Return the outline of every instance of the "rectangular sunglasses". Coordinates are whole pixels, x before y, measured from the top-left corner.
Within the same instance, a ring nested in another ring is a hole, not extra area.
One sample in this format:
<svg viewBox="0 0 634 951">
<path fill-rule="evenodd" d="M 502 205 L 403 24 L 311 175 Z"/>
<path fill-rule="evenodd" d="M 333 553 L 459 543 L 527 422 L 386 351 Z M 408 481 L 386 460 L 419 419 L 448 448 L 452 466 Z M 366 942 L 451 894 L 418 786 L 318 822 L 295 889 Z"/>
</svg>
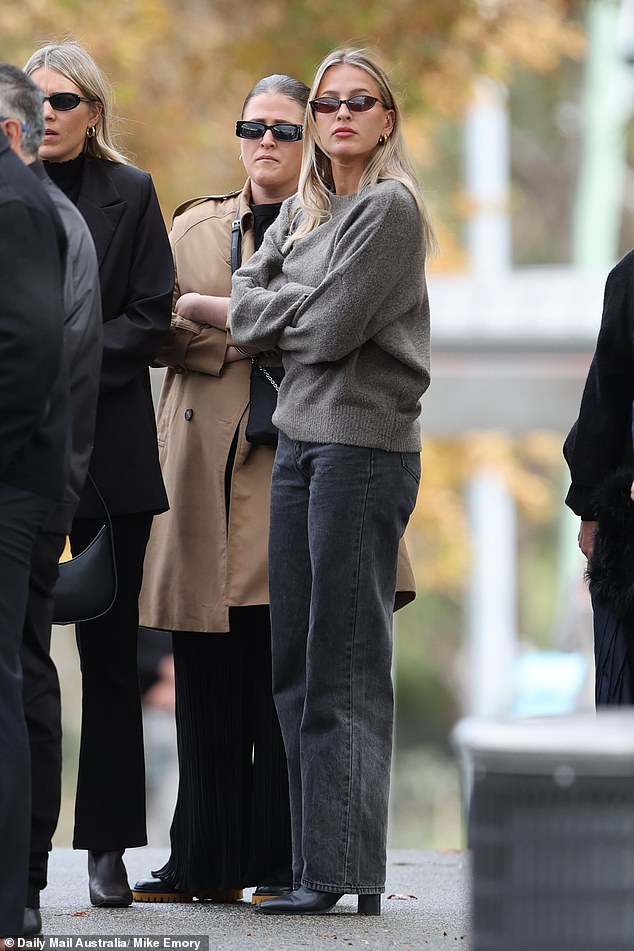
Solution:
<svg viewBox="0 0 634 951">
<path fill-rule="evenodd" d="M 303 136 L 303 126 L 298 124 L 280 122 L 268 125 L 260 121 L 249 121 L 241 120 L 236 123 L 236 136 L 246 139 L 260 139 L 265 135 L 267 130 L 270 130 L 274 138 L 279 141 L 286 142 L 291 142 L 300 140 Z"/>
</svg>

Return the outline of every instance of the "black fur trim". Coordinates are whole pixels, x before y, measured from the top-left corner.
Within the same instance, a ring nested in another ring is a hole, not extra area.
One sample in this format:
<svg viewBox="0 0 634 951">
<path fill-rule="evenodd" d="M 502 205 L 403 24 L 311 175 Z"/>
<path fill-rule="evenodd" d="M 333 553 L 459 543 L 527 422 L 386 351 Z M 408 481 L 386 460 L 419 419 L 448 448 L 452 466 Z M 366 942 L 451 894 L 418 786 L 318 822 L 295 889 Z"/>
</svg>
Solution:
<svg viewBox="0 0 634 951">
<path fill-rule="evenodd" d="M 596 505 L 598 527 L 594 542 L 592 558 L 587 573 L 591 595 L 599 602 L 609 607 L 618 617 L 623 618 L 634 609 L 634 504 L 629 495 L 634 476 L 634 470 L 628 468 L 619 470 L 605 480 L 597 492 Z"/>
</svg>

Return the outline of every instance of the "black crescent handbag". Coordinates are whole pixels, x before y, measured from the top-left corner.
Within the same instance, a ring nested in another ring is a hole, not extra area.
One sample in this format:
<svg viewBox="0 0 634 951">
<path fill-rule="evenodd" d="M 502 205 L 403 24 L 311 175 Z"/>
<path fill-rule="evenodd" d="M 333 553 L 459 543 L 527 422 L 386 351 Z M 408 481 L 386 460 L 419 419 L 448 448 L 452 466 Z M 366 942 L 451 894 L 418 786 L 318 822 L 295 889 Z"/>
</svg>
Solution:
<svg viewBox="0 0 634 951">
<path fill-rule="evenodd" d="M 111 518 L 103 498 L 90 474 L 87 474 L 104 507 L 106 521 L 90 544 L 81 553 L 58 565 L 59 576 L 52 593 L 53 601 L 53 623 L 60 625 L 70 624 L 93 620 L 103 615 L 112 607 L 117 595 L 117 572 L 113 541 L 113 532 Z"/>
</svg>

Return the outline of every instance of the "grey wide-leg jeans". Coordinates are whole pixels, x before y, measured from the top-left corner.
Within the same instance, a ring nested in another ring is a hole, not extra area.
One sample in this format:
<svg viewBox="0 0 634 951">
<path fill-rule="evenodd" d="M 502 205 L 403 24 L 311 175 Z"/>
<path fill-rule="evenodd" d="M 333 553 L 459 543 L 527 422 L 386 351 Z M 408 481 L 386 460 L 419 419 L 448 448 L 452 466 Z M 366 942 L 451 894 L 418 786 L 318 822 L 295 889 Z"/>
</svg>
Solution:
<svg viewBox="0 0 634 951">
<path fill-rule="evenodd" d="M 420 476 L 420 455 L 344 445 L 293 442 L 280 432 L 271 488 L 270 577 L 274 695 L 288 759 L 292 832 L 294 884 L 328 892 L 375 893 L 384 891 L 387 822 L 393 719 L 393 691 L 391 677 L 393 616 L 398 546 L 415 503 Z"/>
</svg>

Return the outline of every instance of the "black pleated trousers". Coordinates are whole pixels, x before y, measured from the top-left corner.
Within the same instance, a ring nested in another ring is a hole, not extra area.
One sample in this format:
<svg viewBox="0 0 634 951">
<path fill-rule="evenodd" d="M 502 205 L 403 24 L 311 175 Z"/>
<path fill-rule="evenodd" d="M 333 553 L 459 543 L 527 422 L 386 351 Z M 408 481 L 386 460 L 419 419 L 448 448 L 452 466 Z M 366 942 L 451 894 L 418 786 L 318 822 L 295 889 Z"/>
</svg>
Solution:
<svg viewBox="0 0 634 951">
<path fill-rule="evenodd" d="M 144 557 L 152 521 L 152 513 L 113 516 L 112 521 L 119 590 L 114 605 L 102 618 L 76 625 L 82 677 L 82 719 L 79 764 L 75 811 L 74 848 L 103 851 L 120 850 L 146 845 L 145 784 L 142 718 L 137 659 L 138 624 L 138 599 L 142 581 Z M 71 536 L 71 546 L 74 553 L 83 550 L 96 534 L 103 521 L 98 519 L 76 519 Z"/>
<path fill-rule="evenodd" d="M 155 874 L 175 887 L 196 892 L 291 882 L 291 853 L 287 766 L 278 720 L 272 697 L 269 606 L 256 606 L 230 609 L 230 634 L 173 632 L 176 695 L 176 717 L 179 764 L 179 792 L 170 834 L 172 851 L 167 864 Z"/>
</svg>

